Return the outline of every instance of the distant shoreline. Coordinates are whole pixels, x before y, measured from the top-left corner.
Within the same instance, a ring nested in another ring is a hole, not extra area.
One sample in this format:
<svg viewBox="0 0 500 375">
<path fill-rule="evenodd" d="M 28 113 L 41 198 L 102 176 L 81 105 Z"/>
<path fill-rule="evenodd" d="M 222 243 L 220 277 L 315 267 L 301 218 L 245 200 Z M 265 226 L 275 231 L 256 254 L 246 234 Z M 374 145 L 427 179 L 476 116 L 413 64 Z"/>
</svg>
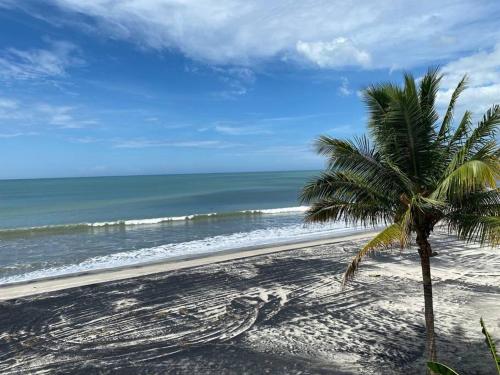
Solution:
<svg viewBox="0 0 500 375">
<path fill-rule="evenodd" d="M 349 234 L 320 239 L 297 242 L 289 242 L 277 245 L 257 246 L 227 250 L 217 252 L 205 253 L 187 256 L 180 256 L 161 261 L 142 263 L 138 265 L 103 269 L 45 278 L 0 285 L 0 301 L 8 300 L 32 295 L 88 285 L 120 280 L 189 268 L 232 260 L 247 258 L 273 253 L 347 241 L 368 238 L 374 235 L 376 231 L 368 230 L 360 233 Z"/>
</svg>

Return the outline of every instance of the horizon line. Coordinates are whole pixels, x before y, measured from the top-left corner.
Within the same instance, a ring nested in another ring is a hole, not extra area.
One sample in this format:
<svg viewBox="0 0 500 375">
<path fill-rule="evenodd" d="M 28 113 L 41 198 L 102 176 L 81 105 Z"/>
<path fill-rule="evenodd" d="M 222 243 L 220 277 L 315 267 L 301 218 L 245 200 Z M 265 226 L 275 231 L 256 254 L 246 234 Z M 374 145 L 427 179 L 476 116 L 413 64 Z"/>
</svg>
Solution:
<svg viewBox="0 0 500 375">
<path fill-rule="evenodd" d="M 299 172 L 308 172 L 319 171 L 322 169 L 285 169 L 283 170 L 264 170 L 242 171 L 232 171 L 200 172 L 189 172 L 167 173 L 138 174 L 134 174 L 98 175 L 81 176 L 37 177 L 22 177 L 4 178 L 0 178 L 0 182 L 7 181 L 41 180 L 70 179 L 74 179 L 97 178 L 120 177 L 143 177 L 166 176 L 193 175 L 201 175 L 224 174 L 244 174 L 267 173 Z"/>
</svg>

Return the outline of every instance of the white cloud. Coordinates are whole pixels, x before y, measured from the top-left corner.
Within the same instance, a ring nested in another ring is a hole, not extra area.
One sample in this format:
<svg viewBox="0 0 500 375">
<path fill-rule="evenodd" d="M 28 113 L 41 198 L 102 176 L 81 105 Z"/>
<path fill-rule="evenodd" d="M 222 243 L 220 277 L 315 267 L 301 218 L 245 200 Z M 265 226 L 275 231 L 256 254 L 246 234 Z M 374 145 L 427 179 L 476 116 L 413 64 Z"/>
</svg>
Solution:
<svg viewBox="0 0 500 375">
<path fill-rule="evenodd" d="M 346 77 L 341 77 L 341 84 L 338 89 L 338 91 L 339 95 L 344 96 L 350 96 L 353 92 L 354 91 L 350 88 L 349 81 Z"/>
<path fill-rule="evenodd" d="M 48 41 L 49 45 L 47 49 L 36 49 L 22 50 L 14 48 L 8 48 L 0 51 L 0 78 L 25 80 L 30 79 L 42 79 L 56 77 L 65 77 L 67 68 L 75 66 L 81 66 L 84 62 L 79 56 L 79 50 L 74 44 L 64 41 Z"/>
<path fill-rule="evenodd" d="M 215 75 L 222 83 L 224 87 L 220 90 L 212 93 L 214 97 L 224 99 L 233 99 L 239 96 L 244 95 L 249 91 L 256 79 L 255 74 L 251 68 L 239 66 L 224 67 L 218 66 L 209 66 L 191 63 L 185 66 L 185 71 L 194 75 Z"/>
<path fill-rule="evenodd" d="M 296 168 L 303 168 L 305 161 L 311 167 L 319 167 L 324 160 L 322 156 L 316 154 L 312 145 L 308 144 L 304 145 L 281 145 L 277 144 L 275 145 L 261 146 L 257 145 L 244 149 L 239 149 L 235 152 L 231 152 L 233 156 L 238 156 L 246 158 L 263 157 L 274 162 L 279 162 L 281 160 L 285 160 L 288 162 L 298 163 Z M 311 166 L 310 163 L 314 163 Z"/>
<path fill-rule="evenodd" d="M 11 99 L 4 98 L 0 98 L 0 108 L 2 109 L 6 109 L 8 110 L 17 108 L 18 105 L 17 102 Z"/>
<path fill-rule="evenodd" d="M 462 77 L 464 73 L 469 73 L 470 84 L 474 86 L 492 84 L 500 81 L 500 42 L 492 50 L 482 50 L 470 55 L 455 60 L 445 65 L 442 70 L 445 75 L 442 85 L 448 88 L 455 85 Z"/>
<path fill-rule="evenodd" d="M 272 117 L 268 118 L 264 118 L 256 120 L 257 121 L 262 123 L 285 122 L 292 122 L 310 119 L 318 118 L 332 115 L 334 113 L 315 113 L 313 114 L 309 114 L 290 116 Z"/>
<path fill-rule="evenodd" d="M 56 105 L 43 102 L 39 103 L 25 102 L 8 98 L 4 98 L 0 97 L 0 117 L 7 125 L 11 122 L 19 127 L 24 127 L 35 126 L 39 128 L 47 125 L 59 128 L 82 128 L 98 124 L 97 120 L 87 117 L 76 107 L 64 105 Z"/>
<path fill-rule="evenodd" d="M 340 37 L 328 42 L 319 41 L 315 42 L 308 42 L 298 41 L 296 47 L 297 51 L 308 59 L 322 68 L 337 68 L 349 66 L 357 66 L 368 67 L 370 64 L 371 58 L 369 53 L 359 49 L 349 40 L 343 37 Z"/>
<path fill-rule="evenodd" d="M 221 97 L 230 99 L 239 96 L 244 95 L 248 92 L 249 88 L 255 81 L 255 76 L 252 70 L 243 67 L 221 68 L 214 67 L 213 69 L 221 73 L 220 79 L 227 85 L 227 89 L 217 93 L 216 94 Z"/>
<path fill-rule="evenodd" d="M 476 117 L 481 115 L 494 104 L 500 104 L 500 83 L 486 86 L 472 86 L 462 93 L 456 106 L 456 111 L 457 115 L 462 115 L 465 110 L 471 110 Z M 441 90 L 437 99 L 438 106 L 444 109 L 448 106 L 451 95 L 454 89 Z"/>
<path fill-rule="evenodd" d="M 287 0 L 266 1 L 224 0 L 49 0 L 66 13 L 43 16 L 56 24 L 69 23 L 111 38 L 131 41 L 141 48 L 164 50 L 176 49 L 191 58 L 217 64 L 246 64 L 256 60 L 278 57 L 294 60 L 305 57 L 321 67 L 335 68 L 347 65 L 406 68 L 455 58 L 465 51 L 490 47 L 493 40 L 499 40 L 500 30 L 495 15 L 499 11 L 494 1 L 478 4 L 474 0 L 400 1 L 373 0 L 360 6 L 358 1 L 324 0 L 308 0 L 292 2 Z M 40 16 L 41 8 L 17 2 L 16 6 L 24 8 Z"/>
<path fill-rule="evenodd" d="M 90 119 L 83 119 L 75 117 L 75 112 L 76 108 L 71 106 L 61 106 L 44 103 L 40 104 L 35 108 L 39 113 L 44 115 L 48 124 L 63 128 L 73 129 L 86 127 L 90 125 L 94 125 L 98 123 L 96 120 Z"/>
<path fill-rule="evenodd" d="M 240 135 L 255 135 L 272 134 L 272 131 L 268 129 L 264 129 L 259 127 L 247 126 L 232 126 L 221 124 L 215 126 L 215 131 L 222 134 L 237 136 Z"/>
<path fill-rule="evenodd" d="M 453 91 L 460 80 L 466 73 L 469 77 L 469 87 L 460 97 L 457 108 L 457 112 L 460 113 L 467 109 L 472 110 L 476 115 L 480 115 L 494 104 L 500 104 L 500 43 L 493 49 L 480 51 L 453 61 L 445 65 L 442 70 L 444 77 L 441 84 L 441 89 L 438 94 L 437 101 L 438 106 L 444 109 L 448 104 Z"/>
<path fill-rule="evenodd" d="M 0 119 L 9 120 L 17 119 L 22 118 L 24 117 L 22 112 L 18 110 L 19 105 L 17 101 L 11 99 L 5 98 L 1 98 L 0 96 Z"/>
<path fill-rule="evenodd" d="M 188 128 L 192 127 L 192 124 L 186 123 L 188 124 L 178 123 L 174 123 L 172 124 L 168 124 L 161 126 L 165 129 L 173 130 L 176 129 L 181 129 Z"/>
<path fill-rule="evenodd" d="M 70 141 L 74 143 L 88 144 L 101 142 L 102 140 L 98 138 L 87 136 L 83 137 L 74 137 L 67 139 Z"/>
<path fill-rule="evenodd" d="M 40 134 L 36 132 L 17 132 L 15 133 L 0 133 L 0 138 L 4 139 L 21 137 L 28 136 L 32 136 Z"/>
</svg>

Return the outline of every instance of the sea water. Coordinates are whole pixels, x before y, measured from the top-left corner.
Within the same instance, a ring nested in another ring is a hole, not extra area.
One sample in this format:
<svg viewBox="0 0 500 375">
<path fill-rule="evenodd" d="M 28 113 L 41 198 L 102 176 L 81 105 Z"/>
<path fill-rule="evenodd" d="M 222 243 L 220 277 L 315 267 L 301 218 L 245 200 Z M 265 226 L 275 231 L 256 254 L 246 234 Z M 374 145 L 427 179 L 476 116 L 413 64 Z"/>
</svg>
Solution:
<svg viewBox="0 0 500 375">
<path fill-rule="evenodd" d="M 226 250 L 302 241 L 336 235 L 357 230 L 340 223 L 304 224 L 305 206 L 301 206 L 298 198 L 302 186 L 318 172 L 308 171 L 283 172 L 201 174 L 13 180 L 0 180 L 0 284 L 10 283 L 102 269 L 135 265 Z"/>
</svg>

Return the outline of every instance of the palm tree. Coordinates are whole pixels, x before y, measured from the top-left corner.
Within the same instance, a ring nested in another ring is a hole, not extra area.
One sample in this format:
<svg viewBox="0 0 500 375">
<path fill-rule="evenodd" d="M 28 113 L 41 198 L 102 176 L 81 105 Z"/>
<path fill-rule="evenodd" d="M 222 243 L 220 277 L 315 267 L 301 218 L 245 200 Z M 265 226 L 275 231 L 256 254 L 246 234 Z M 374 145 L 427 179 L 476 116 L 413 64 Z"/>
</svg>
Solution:
<svg viewBox="0 0 500 375">
<path fill-rule="evenodd" d="M 317 152 L 327 157 L 327 166 L 324 172 L 305 186 L 301 195 L 302 202 L 311 204 L 305 219 L 311 222 L 342 220 L 349 224 L 377 225 L 386 224 L 385 228 L 365 245 L 352 260 L 345 273 L 343 285 L 354 277 L 362 259 L 371 253 L 398 245 L 402 248 L 410 247 L 412 236 L 416 237 L 422 272 L 425 305 L 426 343 L 428 359 L 435 362 L 436 356 L 430 258 L 434 255 L 428 238 L 437 224 L 467 241 L 478 241 L 496 246 L 500 244 L 500 191 L 496 182 L 500 176 L 500 150 L 496 141 L 496 132 L 500 123 L 500 105 L 493 105 L 474 127 L 471 112 L 466 111 L 456 125 L 453 120 L 454 108 L 458 98 L 467 85 L 466 75 L 458 84 L 441 121 L 436 110 L 436 97 L 442 76 L 437 68 L 431 68 L 421 80 L 415 80 L 411 74 L 405 74 L 403 87 L 389 83 L 374 85 L 364 90 L 363 97 L 369 112 L 368 127 L 370 137 L 357 138 L 353 141 L 322 136 L 316 141 Z"/>
</svg>

